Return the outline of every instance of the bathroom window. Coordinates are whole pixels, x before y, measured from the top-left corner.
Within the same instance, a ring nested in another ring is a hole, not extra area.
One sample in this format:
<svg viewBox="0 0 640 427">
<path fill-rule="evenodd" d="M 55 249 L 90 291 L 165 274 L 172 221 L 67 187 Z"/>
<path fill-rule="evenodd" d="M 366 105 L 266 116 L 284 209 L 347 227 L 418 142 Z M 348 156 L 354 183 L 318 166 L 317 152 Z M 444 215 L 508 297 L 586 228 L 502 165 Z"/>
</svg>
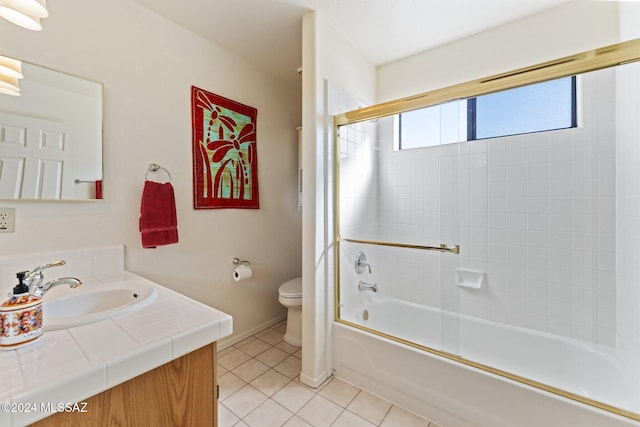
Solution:
<svg viewBox="0 0 640 427">
<path fill-rule="evenodd" d="M 462 100 L 454 101 L 405 113 L 398 114 L 398 149 L 408 149 L 528 133 L 564 129 L 577 126 L 576 77 L 572 76 Z"/>
</svg>

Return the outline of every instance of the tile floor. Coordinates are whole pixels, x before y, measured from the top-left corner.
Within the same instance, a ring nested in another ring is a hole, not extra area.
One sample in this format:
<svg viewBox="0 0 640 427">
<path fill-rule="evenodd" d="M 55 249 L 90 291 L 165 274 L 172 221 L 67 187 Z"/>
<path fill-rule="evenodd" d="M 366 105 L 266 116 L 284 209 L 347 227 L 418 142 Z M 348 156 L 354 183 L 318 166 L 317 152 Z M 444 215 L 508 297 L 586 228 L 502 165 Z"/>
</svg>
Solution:
<svg viewBox="0 0 640 427">
<path fill-rule="evenodd" d="M 219 413 L 219 427 L 243 426 L 258 427 L 326 427 L 370 427 L 374 426 L 391 427 L 439 427 L 434 423 L 421 418 L 374 395 L 335 378 L 329 380 L 317 389 L 309 388 L 298 381 L 301 365 L 301 350 L 282 341 L 285 328 L 284 322 L 256 334 L 218 353 L 218 380 L 220 388 Z"/>
</svg>

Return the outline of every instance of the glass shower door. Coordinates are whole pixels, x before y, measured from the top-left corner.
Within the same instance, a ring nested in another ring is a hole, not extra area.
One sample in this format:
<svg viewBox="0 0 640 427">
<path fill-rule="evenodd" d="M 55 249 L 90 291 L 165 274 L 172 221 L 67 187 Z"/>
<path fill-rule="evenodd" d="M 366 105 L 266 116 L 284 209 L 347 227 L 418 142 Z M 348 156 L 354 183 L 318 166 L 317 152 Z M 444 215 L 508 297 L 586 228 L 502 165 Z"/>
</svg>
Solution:
<svg viewBox="0 0 640 427">
<path fill-rule="evenodd" d="M 458 296 L 454 284 L 459 248 L 456 244 L 456 192 L 457 144 L 402 150 L 399 146 L 399 115 L 380 118 L 375 121 L 359 122 L 339 127 L 337 145 L 339 153 L 337 188 L 338 264 L 338 319 L 401 341 L 438 351 L 457 352 L 457 320 Z"/>
</svg>

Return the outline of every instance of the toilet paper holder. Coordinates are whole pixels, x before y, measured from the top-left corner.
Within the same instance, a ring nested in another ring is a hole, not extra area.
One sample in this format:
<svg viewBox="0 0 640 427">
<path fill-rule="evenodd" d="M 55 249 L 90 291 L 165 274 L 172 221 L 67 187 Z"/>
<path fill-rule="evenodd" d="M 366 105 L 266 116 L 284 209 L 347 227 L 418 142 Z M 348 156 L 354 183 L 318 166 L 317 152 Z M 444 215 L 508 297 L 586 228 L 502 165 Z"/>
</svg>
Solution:
<svg viewBox="0 0 640 427">
<path fill-rule="evenodd" d="M 246 280 L 252 278 L 253 274 L 250 262 L 248 260 L 244 260 L 237 258 L 233 258 L 233 264 L 236 265 L 232 273 L 232 277 L 235 282 Z"/>
</svg>

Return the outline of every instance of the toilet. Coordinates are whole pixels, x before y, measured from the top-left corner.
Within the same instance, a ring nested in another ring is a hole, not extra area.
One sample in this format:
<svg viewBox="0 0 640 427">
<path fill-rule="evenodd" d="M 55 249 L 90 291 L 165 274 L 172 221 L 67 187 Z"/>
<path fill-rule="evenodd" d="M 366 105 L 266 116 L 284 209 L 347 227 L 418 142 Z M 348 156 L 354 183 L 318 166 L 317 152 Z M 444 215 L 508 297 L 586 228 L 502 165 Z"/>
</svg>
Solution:
<svg viewBox="0 0 640 427">
<path fill-rule="evenodd" d="M 295 346 L 301 346 L 302 342 L 301 332 L 302 330 L 302 278 L 298 277 L 283 283 L 279 288 L 279 302 L 288 309 L 286 331 L 284 337 L 284 341 Z"/>
</svg>

